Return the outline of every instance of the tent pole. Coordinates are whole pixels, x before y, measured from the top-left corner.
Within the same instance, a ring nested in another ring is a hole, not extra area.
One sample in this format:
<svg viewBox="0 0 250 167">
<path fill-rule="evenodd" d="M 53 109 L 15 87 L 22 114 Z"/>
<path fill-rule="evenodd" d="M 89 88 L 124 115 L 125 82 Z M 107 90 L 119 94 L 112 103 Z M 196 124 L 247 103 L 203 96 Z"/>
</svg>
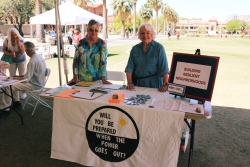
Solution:
<svg viewBox="0 0 250 167">
<path fill-rule="evenodd" d="M 58 19 L 58 0 L 54 0 L 55 4 L 55 14 L 56 18 L 55 16 L 56 20 L 56 29 L 57 45 L 58 60 L 59 76 L 59 82 L 60 86 L 62 85 L 61 72 L 60 56 L 60 43 L 59 34 Z"/>
<path fill-rule="evenodd" d="M 33 41 L 32 30 L 32 25 L 30 23 L 30 37 L 31 41 Z"/>
<path fill-rule="evenodd" d="M 59 50 L 63 52 L 59 55 L 61 55 L 62 53 L 63 59 L 64 64 L 63 62 L 64 65 L 64 72 L 66 79 L 66 83 L 68 83 L 68 71 L 67 60 L 64 53 L 64 45 L 62 35 L 62 33 L 59 33 L 60 43 L 60 44 L 62 48 L 62 49 Z M 62 32 L 62 29 L 60 17 L 60 13 L 59 9 L 57 9 L 58 11 L 58 20 L 59 24 L 60 32 Z"/>
<path fill-rule="evenodd" d="M 82 38 L 85 38 L 84 34 L 85 34 L 84 30 L 85 31 L 84 23 L 83 25 L 82 23 Z"/>
</svg>

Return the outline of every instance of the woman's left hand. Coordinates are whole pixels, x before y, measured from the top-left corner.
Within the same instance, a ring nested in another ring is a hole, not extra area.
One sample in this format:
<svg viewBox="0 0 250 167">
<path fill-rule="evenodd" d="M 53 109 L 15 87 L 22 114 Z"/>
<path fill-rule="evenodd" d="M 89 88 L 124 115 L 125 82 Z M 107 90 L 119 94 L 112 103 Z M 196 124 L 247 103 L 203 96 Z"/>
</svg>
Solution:
<svg viewBox="0 0 250 167">
<path fill-rule="evenodd" d="M 103 84 L 112 84 L 112 83 L 106 80 L 105 80 L 101 82 L 103 82 Z"/>
<path fill-rule="evenodd" d="M 167 90 L 167 85 L 164 85 L 159 88 L 158 89 L 159 92 L 166 92 Z"/>
</svg>

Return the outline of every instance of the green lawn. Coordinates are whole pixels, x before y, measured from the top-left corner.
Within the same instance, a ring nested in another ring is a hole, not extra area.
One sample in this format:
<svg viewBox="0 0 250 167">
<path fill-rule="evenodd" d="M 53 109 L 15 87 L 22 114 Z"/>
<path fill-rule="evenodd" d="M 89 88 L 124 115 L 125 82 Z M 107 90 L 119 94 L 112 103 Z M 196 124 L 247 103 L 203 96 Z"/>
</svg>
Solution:
<svg viewBox="0 0 250 167">
<path fill-rule="evenodd" d="M 170 67 L 173 53 L 174 52 L 190 53 L 193 54 L 198 47 L 201 51 L 201 55 L 219 56 L 220 60 L 213 94 L 212 101 L 212 105 L 240 108 L 245 108 L 250 109 L 249 96 L 250 98 L 250 39 L 232 38 L 222 38 L 194 37 L 181 37 L 180 40 L 172 39 L 169 41 L 166 36 L 166 39 L 161 39 L 157 41 L 164 45 L 167 55 L 169 67 Z M 110 70 L 124 71 L 127 61 L 131 47 L 135 44 L 126 44 L 128 45 L 114 46 L 108 47 L 109 54 L 108 61 L 108 65 L 107 69 Z M 52 74 L 48 82 L 47 87 L 54 87 L 59 85 L 58 68 L 57 64 L 57 59 L 50 59 L 46 60 L 47 66 L 52 69 Z M 69 80 L 72 76 L 72 59 L 68 59 L 68 64 L 70 71 Z M 62 69 L 62 84 L 66 83 Z M 61 67 L 63 70 L 63 65 L 61 62 Z"/>
</svg>

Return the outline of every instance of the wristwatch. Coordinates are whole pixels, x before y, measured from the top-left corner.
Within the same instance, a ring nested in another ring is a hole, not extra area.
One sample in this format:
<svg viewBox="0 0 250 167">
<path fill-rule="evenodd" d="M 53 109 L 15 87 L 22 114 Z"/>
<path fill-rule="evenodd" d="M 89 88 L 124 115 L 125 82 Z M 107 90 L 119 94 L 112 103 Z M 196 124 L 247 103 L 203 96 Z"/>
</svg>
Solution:
<svg viewBox="0 0 250 167">
<path fill-rule="evenodd" d="M 169 83 L 165 83 L 163 84 L 167 86 L 168 84 Z"/>
</svg>

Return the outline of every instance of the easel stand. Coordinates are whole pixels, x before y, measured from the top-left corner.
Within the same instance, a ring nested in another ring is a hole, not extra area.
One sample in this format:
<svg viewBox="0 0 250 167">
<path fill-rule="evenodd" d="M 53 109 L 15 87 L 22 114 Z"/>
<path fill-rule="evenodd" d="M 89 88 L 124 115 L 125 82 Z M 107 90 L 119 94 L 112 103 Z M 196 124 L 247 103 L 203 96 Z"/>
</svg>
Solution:
<svg viewBox="0 0 250 167">
<path fill-rule="evenodd" d="M 189 134 L 191 135 L 190 144 L 189 156 L 188 163 L 188 167 L 191 167 L 191 162 L 193 154 L 194 146 L 194 142 L 195 126 L 196 121 L 195 119 L 191 119 L 191 122 L 189 123 L 186 118 L 184 120 L 187 125 L 188 126 L 190 131 Z M 200 49 L 198 49 L 195 51 L 195 55 L 200 55 Z M 198 104 L 204 104 L 205 101 L 202 101 L 198 100 Z M 185 96 L 177 95 L 175 95 L 175 98 L 177 98 L 177 96 L 182 97 L 180 98 L 185 98 Z"/>
<path fill-rule="evenodd" d="M 190 130 L 191 139 L 190 140 L 190 145 L 189 156 L 188 163 L 188 167 L 191 167 L 191 163 L 193 154 L 194 146 L 194 142 L 195 126 L 196 120 L 192 119 L 191 118 L 191 123 L 188 122 L 187 119 L 184 119 L 184 120 L 189 128 Z M 196 55 L 200 55 L 200 49 L 197 49 L 195 53 Z M 199 104 L 204 104 L 204 101 L 198 101 Z"/>
</svg>

